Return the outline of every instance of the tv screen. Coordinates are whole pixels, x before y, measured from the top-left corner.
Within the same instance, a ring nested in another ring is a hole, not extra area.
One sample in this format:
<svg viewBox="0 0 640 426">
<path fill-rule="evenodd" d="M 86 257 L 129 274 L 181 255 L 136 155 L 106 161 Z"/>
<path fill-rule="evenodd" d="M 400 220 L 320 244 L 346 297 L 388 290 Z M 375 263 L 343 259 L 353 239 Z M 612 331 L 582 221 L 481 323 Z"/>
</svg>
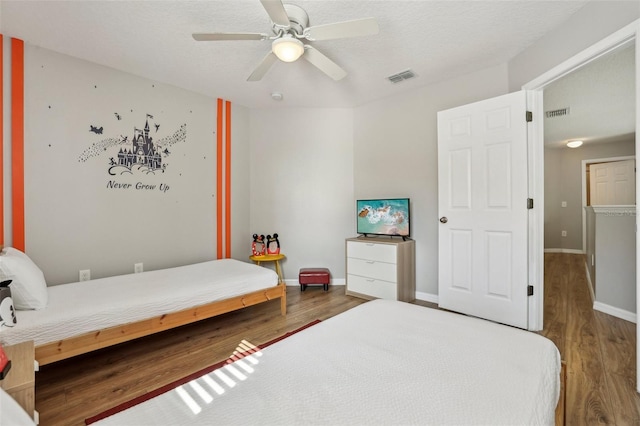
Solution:
<svg viewBox="0 0 640 426">
<path fill-rule="evenodd" d="M 362 234 L 398 236 L 408 237 L 410 233 L 409 198 L 397 198 L 395 199 L 383 199 L 357 200 L 356 204 L 357 214 L 357 233 Z"/>
</svg>

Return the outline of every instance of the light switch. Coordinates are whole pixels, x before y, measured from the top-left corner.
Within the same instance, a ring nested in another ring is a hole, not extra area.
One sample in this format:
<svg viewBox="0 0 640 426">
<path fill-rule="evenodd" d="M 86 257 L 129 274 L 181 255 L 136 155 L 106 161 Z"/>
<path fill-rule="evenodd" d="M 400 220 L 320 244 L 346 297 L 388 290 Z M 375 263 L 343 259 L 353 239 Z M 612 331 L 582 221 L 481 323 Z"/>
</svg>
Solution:
<svg viewBox="0 0 640 426">
<path fill-rule="evenodd" d="M 567 207 L 567 203 L 566 201 L 562 201 L 561 203 L 561 207 Z"/>
</svg>

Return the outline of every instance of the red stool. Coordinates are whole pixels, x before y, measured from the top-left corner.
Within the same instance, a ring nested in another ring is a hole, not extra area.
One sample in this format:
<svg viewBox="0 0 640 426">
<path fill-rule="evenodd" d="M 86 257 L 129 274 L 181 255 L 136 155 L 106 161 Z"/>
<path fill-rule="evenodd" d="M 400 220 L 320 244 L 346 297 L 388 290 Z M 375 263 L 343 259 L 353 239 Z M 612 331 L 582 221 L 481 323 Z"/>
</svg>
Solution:
<svg viewBox="0 0 640 426">
<path fill-rule="evenodd" d="M 330 280 L 330 273 L 329 269 L 325 268 L 302 268 L 299 272 L 299 282 L 301 287 L 301 291 L 305 291 L 307 285 L 323 285 L 324 291 L 328 291 L 329 284 Z"/>
</svg>

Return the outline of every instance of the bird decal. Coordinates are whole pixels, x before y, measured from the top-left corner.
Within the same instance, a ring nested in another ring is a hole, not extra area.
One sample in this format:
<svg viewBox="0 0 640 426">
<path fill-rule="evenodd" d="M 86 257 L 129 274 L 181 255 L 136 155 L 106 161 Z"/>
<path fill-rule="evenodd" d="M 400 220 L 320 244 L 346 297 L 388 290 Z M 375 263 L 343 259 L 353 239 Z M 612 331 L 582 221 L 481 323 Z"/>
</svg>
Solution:
<svg viewBox="0 0 640 426">
<path fill-rule="evenodd" d="M 90 131 L 95 133 L 96 134 L 102 134 L 103 132 L 103 128 L 102 126 L 98 128 L 97 126 L 90 125 Z"/>
</svg>

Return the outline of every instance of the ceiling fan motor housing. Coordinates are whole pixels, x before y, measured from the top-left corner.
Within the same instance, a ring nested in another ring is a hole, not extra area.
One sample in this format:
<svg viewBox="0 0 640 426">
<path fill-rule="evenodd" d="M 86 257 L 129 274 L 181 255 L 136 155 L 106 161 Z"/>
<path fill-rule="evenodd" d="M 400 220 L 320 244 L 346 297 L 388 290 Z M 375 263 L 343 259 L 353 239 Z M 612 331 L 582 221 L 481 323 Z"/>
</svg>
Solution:
<svg viewBox="0 0 640 426">
<path fill-rule="evenodd" d="M 297 35 L 302 35 L 304 29 L 309 26 L 309 18 L 307 12 L 302 8 L 296 5 L 290 4 L 283 4 L 285 10 L 289 18 L 290 24 L 290 29 L 285 31 L 294 33 Z M 273 24 L 273 32 L 278 35 L 282 29 L 277 24 Z"/>
</svg>

